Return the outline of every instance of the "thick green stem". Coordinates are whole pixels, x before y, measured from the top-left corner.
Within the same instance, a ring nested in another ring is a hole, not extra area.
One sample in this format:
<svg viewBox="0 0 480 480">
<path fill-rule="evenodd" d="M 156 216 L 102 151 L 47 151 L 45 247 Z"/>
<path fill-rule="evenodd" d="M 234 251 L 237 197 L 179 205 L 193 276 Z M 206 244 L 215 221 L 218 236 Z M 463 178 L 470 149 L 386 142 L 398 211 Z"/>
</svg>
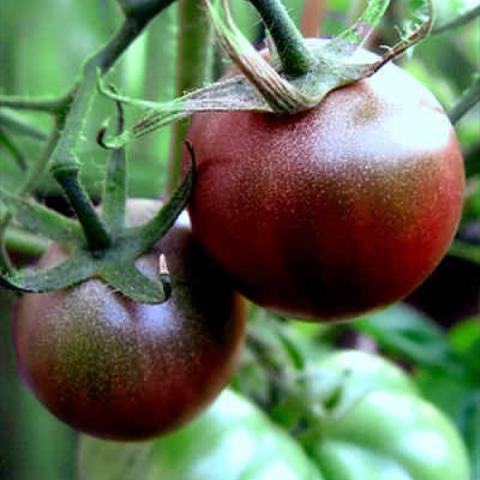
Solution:
<svg viewBox="0 0 480 480">
<path fill-rule="evenodd" d="M 176 92 L 178 97 L 187 92 L 200 87 L 207 80 L 212 69 L 212 30 L 203 12 L 201 0 L 179 0 L 179 22 L 177 61 L 177 69 Z M 178 185 L 181 172 L 181 160 L 184 146 L 183 145 L 189 123 L 185 120 L 174 123 L 170 147 L 169 160 L 169 172 L 166 189 L 168 194 L 173 193 Z"/>
<path fill-rule="evenodd" d="M 111 242 L 110 236 L 105 226 L 96 211 L 85 190 L 78 179 L 78 169 L 61 168 L 53 171 L 53 175 L 64 191 L 78 217 L 78 219 L 83 228 L 89 247 L 93 251 L 99 251 L 103 250 L 109 246 Z"/>
<path fill-rule="evenodd" d="M 313 62 L 313 58 L 309 51 L 305 45 L 302 37 L 280 0 L 249 0 L 257 10 L 261 16 L 274 41 L 285 74 L 293 77 L 300 76 L 308 72 Z"/>
</svg>

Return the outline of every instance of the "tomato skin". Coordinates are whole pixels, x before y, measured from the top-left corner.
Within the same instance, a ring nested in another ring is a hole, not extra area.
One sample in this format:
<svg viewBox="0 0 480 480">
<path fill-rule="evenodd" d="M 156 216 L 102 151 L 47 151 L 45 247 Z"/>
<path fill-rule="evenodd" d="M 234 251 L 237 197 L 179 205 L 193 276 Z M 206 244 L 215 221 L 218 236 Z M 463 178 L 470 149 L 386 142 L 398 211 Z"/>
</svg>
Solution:
<svg viewBox="0 0 480 480">
<path fill-rule="evenodd" d="M 203 113 L 195 115 L 188 134 L 197 154 L 197 179 L 189 209 L 195 235 L 231 277 L 241 292 L 258 304 L 298 318 L 333 320 L 351 317 L 396 301 L 415 289 L 436 266 L 453 238 L 461 214 L 464 186 L 463 160 L 453 128 L 438 102 L 420 83 L 394 65 L 388 64 L 372 77 L 332 92 L 313 110 L 290 117 L 250 112 Z"/>
<path fill-rule="evenodd" d="M 160 252 L 165 255 L 172 282 L 172 298 L 160 305 L 138 304 L 114 292 L 100 280 L 89 280 L 69 290 L 37 295 L 24 295 L 17 305 L 13 329 L 19 370 L 26 383 L 51 412 L 75 428 L 97 436 L 115 439 L 141 439 L 165 432 L 186 422 L 208 405 L 225 385 L 235 365 L 236 357 L 243 339 L 244 315 L 242 302 L 210 259 L 192 238 L 188 217 L 184 214 L 169 233 L 146 255 L 139 259 L 137 267 L 146 272 L 157 272 Z M 64 255 L 58 246 L 53 246 L 40 261 L 45 266 L 58 262 Z M 152 210 L 152 201 L 142 207 Z"/>
</svg>

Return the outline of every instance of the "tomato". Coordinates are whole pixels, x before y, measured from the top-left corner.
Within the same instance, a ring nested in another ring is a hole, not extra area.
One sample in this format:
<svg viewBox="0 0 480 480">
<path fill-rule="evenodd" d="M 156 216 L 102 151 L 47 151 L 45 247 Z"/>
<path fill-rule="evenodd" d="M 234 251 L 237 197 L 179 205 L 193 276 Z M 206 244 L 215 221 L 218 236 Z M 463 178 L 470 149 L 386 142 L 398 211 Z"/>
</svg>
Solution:
<svg viewBox="0 0 480 480">
<path fill-rule="evenodd" d="M 407 376 L 398 368 L 377 356 L 357 351 L 346 351 L 330 355 L 317 365 L 317 369 L 337 377 L 340 387 L 333 402 L 327 395 L 323 399 L 313 381 L 306 393 L 307 402 L 323 412 L 315 429 L 302 443 L 308 453 L 327 480 L 445 480 L 470 480 L 470 469 L 465 447 L 457 431 L 446 416 L 429 403 L 417 396 L 415 387 Z M 326 377 L 321 374 L 319 380 Z"/>
<path fill-rule="evenodd" d="M 79 458 L 79 480 L 115 480 L 122 478 L 149 480 L 323 480 L 323 476 L 317 471 L 300 446 L 285 432 L 271 423 L 265 415 L 248 401 L 232 391 L 226 390 L 210 408 L 200 417 L 182 429 L 148 443 L 127 445 L 103 441 L 87 437 L 83 437 L 80 443 Z"/>
<path fill-rule="evenodd" d="M 185 212 L 169 233 L 158 242 L 153 250 L 138 260 L 138 267 L 146 273 L 157 274 L 160 252 L 165 255 L 172 281 L 172 297 L 161 305 L 137 304 L 115 292 L 100 280 L 92 279 L 70 289 L 46 294 L 29 294 L 22 297 L 16 308 L 13 330 L 19 370 L 22 377 L 41 402 L 54 414 L 75 428 L 91 434 L 114 439 L 138 439 L 153 436 L 179 426 L 197 414 L 213 400 L 229 379 L 243 338 L 244 326 L 243 304 L 215 265 L 192 237 L 188 217 Z M 152 215 L 158 203 L 129 203 L 131 223 L 136 224 Z M 64 255 L 59 246 L 53 246 L 40 261 L 43 267 L 57 263 Z"/>
<path fill-rule="evenodd" d="M 451 242 L 461 214 L 464 186 L 463 160 L 454 131 L 444 111 L 428 90 L 412 77 L 393 64 L 388 64 L 372 77 L 333 91 L 313 110 L 292 116 L 284 116 L 254 112 L 218 112 L 195 114 L 188 135 L 197 155 L 197 180 L 189 207 L 194 234 L 228 274 L 242 293 L 257 304 L 291 316 L 305 319 L 334 320 L 352 317 L 394 302 L 415 289 L 437 265 Z"/>
</svg>

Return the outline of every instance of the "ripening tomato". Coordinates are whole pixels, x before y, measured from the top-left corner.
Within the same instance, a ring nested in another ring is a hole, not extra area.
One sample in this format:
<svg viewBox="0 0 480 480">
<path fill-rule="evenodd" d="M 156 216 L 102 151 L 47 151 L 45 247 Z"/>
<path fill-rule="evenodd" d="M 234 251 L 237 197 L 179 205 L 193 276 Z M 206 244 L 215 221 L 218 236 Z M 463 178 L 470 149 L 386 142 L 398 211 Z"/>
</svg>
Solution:
<svg viewBox="0 0 480 480">
<path fill-rule="evenodd" d="M 411 76 L 390 63 L 371 77 L 331 92 L 317 107 L 305 113 L 289 116 L 248 112 L 201 113 L 194 116 L 188 135 L 197 153 L 197 179 L 189 208 L 194 234 L 228 274 L 242 293 L 258 304 L 289 315 L 305 319 L 334 320 L 355 316 L 398 300 L 416 288 L 432 271 L 445 253 L 457 228 L 462 207 L 464 184 L 464 170 L 461 152 L 453 129 L 443 109 L 429 91 Z"/>
<path fill-rule="evenodd" d="M 158 242 L 153 250 L 139 259 L 137 266 L 146 273 L 157 274 L 160 252 L 165 255 L 172 281 L 172 296 L 165 303 L 157 305 L 138 304 L 124 297 L 99 280 L 92 279 L 70 289 L 52 293 L 24 295 L 17 305 L 14 323 L 14 336 L 19 370 L 23 379 L 43 404 L 54 414 L 75 428 L 94 435 L 114 439 L 141 439 L 165 432 L 186 422 L 206 407 L 227 383 L 243 338 L 244 314 L 241 300 L 212 261 L 192 238 L 188 217 L 185 212 L 165 237 Z M 129 212 L 135 224 L 147 219 L 159 204 L 137 201 L 129 204 Z M 59 246 L 53 246 L 40 261 L 43 267 L 57 263 L 64 255 Z"/>
</svg>

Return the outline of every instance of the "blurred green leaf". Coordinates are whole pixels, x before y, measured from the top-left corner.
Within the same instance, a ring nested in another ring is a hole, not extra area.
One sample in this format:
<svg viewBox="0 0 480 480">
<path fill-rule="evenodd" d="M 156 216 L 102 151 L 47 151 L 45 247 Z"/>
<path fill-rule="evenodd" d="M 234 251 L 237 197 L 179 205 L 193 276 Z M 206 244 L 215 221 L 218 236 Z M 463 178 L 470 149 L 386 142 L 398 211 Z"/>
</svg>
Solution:
<svg viewBox="0 0 480 480">
<path fill-rule="evenodd" d="M 455 358 L 455 354 L 451 347 L 445 334 L 430 318 L 414 309 L 403 304 L 397 304 L 382 311 L 368 316 L 352 323 L 353 328 L 370 336 L 384 349 L 418 365 L 430 367 L 440 367 L 455 371 L 459 369 Z"/>
</svg>

